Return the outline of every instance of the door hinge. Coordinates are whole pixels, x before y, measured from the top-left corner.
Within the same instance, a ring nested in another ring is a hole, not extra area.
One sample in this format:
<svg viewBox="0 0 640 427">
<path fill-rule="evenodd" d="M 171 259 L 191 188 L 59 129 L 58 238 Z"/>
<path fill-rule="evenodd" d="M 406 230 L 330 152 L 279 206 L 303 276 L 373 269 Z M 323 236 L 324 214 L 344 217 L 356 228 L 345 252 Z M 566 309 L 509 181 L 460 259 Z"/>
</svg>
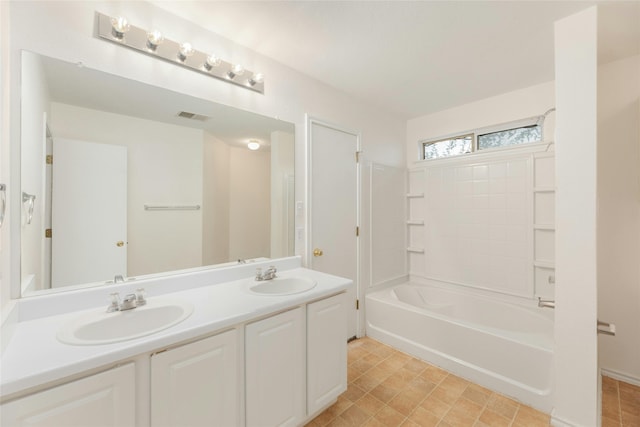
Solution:
<svg viewBox="0 0 640 427">
<path fill-rule="evenodd" d="M 52 229 L 50 228 L 46 229 L 45 230 L 45 238 L 51 238 L 52 236 Z"/>
<path fill-rule="evenodd" d="M 359 310 L 359 299 L 356 299 L 356 310 Z"/>
<path fill-rule="evenodd" d="M 356 226 L 356 236 L 359 236 L 359 226 Z"/>
<path fill-rule="evenodd" d="M 46 155 L 46 164 L 53 164 L 53 155 Z"/>
<path fill-rule="evenodd" d="M 359 157 L 361 152 L 360 151 L 356 151 L 355 154 L 356 163 L 359 163 Z"/>
</svg>

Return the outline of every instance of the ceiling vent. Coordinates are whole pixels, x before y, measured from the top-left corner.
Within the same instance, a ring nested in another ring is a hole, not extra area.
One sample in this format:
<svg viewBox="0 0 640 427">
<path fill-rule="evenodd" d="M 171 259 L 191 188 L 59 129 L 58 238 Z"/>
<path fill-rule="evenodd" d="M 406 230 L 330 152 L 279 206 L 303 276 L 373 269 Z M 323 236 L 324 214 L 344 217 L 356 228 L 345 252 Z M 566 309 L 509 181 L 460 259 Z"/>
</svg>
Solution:
<svg viewBox="0 0 640 427">
<path fill-rule="evenodd" d="M 187 119 L 201 121 L 205 121 L 209 119 L 209 117 L 189 112 L 182 111 L 177 114 L 178 117 L 186 118 Z"/>
</svg>

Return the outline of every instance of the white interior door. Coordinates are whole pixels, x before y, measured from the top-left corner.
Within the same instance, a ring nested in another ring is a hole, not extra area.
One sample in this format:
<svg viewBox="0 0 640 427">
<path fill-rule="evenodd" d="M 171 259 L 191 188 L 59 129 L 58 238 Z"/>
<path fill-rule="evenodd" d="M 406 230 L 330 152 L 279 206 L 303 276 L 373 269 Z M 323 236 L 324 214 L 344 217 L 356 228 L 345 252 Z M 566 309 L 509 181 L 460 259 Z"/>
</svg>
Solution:
<svg viewBox="0 0 640 427">
<path fill-rule="evenodd" d="M 358 273 L 358 238 L 356 230 L 359 224 L 358 217 L 359 195 L 358 184 L 358 165 L 355 153 L 359 150 L 359 135 L 312 119 L 309 122 L 310 163 L 309 220 L 310 235 L 308 251 L 310 268 L 353 280 L 354 286 L 348 291 L 348 337 L 358 336 L 359 329 L 356 303 L 359 294 Z"/>
<path fill-rule="evenodd" d="M 127 148 L 119 146 L 56 138 L 53 145 L 52 260 L 52 287 L 110 280 L 116 275 L 127 275 Z"/>
</svg>

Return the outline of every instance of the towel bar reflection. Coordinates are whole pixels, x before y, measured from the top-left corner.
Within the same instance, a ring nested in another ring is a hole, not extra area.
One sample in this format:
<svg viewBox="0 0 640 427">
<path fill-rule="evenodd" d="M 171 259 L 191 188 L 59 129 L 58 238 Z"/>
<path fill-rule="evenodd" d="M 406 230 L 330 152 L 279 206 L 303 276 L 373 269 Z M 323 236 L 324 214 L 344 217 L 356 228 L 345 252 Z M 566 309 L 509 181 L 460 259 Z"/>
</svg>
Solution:
<svg viewBox="0 0 640 427">
<path fill-rule="evenodd" d="M 179 210 L 200 210 L 200 205 L 149 205 L 145 204 L 144 209 L 148 211 L 158 211 Z"/>
<path fill-rule="evenodd" d="M 33 218 L 33 214 L 34 210 L 36 196 L 23 192 L 22 195 L 22 200 L 26 213 L 26 224 L 31 224 Z"/>
</svg>

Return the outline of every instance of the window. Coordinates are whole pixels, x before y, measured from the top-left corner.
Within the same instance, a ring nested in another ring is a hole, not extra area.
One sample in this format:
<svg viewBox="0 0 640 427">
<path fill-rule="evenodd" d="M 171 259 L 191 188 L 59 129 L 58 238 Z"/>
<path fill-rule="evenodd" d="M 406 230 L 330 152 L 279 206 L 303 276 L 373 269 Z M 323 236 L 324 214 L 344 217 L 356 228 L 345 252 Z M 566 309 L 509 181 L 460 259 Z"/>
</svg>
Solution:
<svg viewBox="0 0 640 427">
<path fill-rule="evenodd" d="M 473 134 L 459 136 L 423 143 L 423 159 L 430 159 L 453 156 L 472 152 Z"/>
<path fill-rule="evenodd" d="M 541 142 L 543 138 L 543 126 L 544 116 L 540 116 L 494 126 L 476 129 L 469 133 L 428 141 L 420 141 L 422 160 L 435 159 L 460 155 L 486 149 L 497 148 L 529 143 Z"/>
<path fill-rule="evenodd" d="M 501 147 L 519 144 L 542 141 L 542 127 L 538 124 L 534 124 L 532 125 L 524 126 L 510 129 L 497 131 L 484 134 L 478 135 L 477 140 L 477 149 L 480 150 L 490 148 Z"/>
</svg>

